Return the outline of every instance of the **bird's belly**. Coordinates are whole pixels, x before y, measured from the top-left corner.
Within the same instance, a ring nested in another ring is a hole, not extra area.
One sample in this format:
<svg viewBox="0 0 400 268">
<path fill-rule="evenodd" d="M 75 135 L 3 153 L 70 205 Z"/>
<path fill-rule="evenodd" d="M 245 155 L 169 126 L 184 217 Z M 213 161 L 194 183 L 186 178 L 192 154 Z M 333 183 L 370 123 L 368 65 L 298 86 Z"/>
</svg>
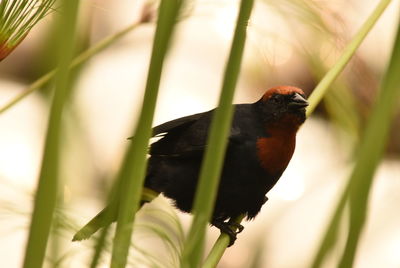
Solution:
<svg viewBox="0 0 400 268">
<path fill-rule="evenodd" d="M 258 159 L 255 141 L 247 145 L 239 148 L 229 148 L 233 150 L 226 153 L 227 157 L 224 162 L 214 214 L 215 217 L 235 217 L 241 214 L 246 214 L 250 219 L 256 216 L 265 200 L 265 195 L 273 186 L 278 179 L 269 175 L 262 167 Z"/>
<path fill-rule="evenodd" d="M 253 142 L 251 147 L 247 146 L 239 149 L 235 148 L 234 152 L 227 152 L 227 157 L 224 162 L 213 217 L 226 218 L 236 217 L 241 214 L 246 214 L 251 218 L 256 216 L 264 202 L 265 195 L 275 184 L 279 177 L 271 176 L 262 166 L 258 157 L 255 142 Z M 150 167 L 155 160 L 154 166 L 158 168 L 150 172 L 152 178 L 147 179 L 148 182 L 146 186 L 164 193 L 164 195 L 174 200 L 176 207 L 186 212 L 190 212 L 192 208 L 194 196 L 196 190 L 201 163 L 200 159 L 150 159 Z"/>
</svg>

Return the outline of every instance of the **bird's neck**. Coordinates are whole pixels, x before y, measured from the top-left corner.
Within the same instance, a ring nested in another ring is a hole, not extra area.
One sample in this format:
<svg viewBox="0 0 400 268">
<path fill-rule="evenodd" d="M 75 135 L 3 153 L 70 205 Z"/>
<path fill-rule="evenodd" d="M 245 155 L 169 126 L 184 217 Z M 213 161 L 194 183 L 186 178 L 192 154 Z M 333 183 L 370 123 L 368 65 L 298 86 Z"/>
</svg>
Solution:
<svg viewBox="0 0 400 268">
<path fill-rule="evenodd" d="M 270 175 L 278 177 L 281 175 L 287 166 L 294 152 L 296 141 L 296 133 L 302 123 L 295 115 L 289 115 L 282 117 L 279 122 L 269 122 L 265 130 L 267 135 L 263 138 L 260 138 L 257 142 L 257 149 L 259 158 L 262 166 Z"/>
<path fill-rule="evenodd" d="M 304 121 L 298 116 L 294 114 L 287 114 L 282 117 L 278 120 L 272 120 L 268 122 L 266 122 L 266 126 L 265 130 L 266 130 L 268 136 L 277 136 L 286 139 L 290 138 L 291 139 L 295 139 L 295 136 L 299 128 Z"/>
</svg>

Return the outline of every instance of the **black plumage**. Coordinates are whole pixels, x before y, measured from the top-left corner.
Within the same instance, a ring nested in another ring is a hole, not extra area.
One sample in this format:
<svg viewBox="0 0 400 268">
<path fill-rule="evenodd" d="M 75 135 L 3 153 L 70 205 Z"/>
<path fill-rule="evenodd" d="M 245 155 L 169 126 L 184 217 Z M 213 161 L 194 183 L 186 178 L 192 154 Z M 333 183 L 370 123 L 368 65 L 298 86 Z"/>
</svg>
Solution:
<svg viewBox="0 0 400 268">
<path fill-rule="evenodd" d="M 266 193 L 277 181 L 273 178 L 268 176 L 259 164 L 256 153 L 256 147 L 257 137 L 263 137 L 268 135 L 265 131 L 263 124 L 259 124 L 259 114 L 256 110 L 257 106 L 249 104 L 240 104 L 235 107 L 233 122 L 231 129 L 215 207 L 213 217 L 223 220 L 246 213 L 249 218 L 253 218 L 260 209 Z M 186 212 L 190 212 L 195 191 L 201 162 L 206 145 L 207 135 L 213 112 L 213 110 L 208 112 L 187 117 L 183 120 L 178 119 L 180 124 L 176 126 L 174 120 L 156 128 L 157 132 L 166 134 L 161 139 L 151 145 L 148 173 L 145 183 L 146 187 L 162 193 L 173 200 L 178 208 Z"/>
<path fill-rule="evenodd" d="M 283 86 L 269 89 L 258 102 L 250 104 L 239 104 L 234 106 L 234 114 L 219 186 L 211 223 L 230 235 L 233 243 L 236 234 L 229 228 L 230 220 L 244 214 L 249 220 L 256 216 L 267 199 L 265 195 L 276 183 L 289 162 L 294 150 L 296 132 L 305 119 L 305 109 L 307 103 L 301 90 L 295 87 Z M 160 125 L 153 128 L 153 137 L 161 137 L 151 145 L 149 151 L 150 155 L 148 169 L 144 186 L 164 195 L 173 200 L 176 207 L 185 212 L 191 211 L 203 155 L 206 149 L 208 132 L 214 110 L 180 118 Z M 104 209 L 85 228 L 90 228 L 90 232 L 84 233 L 85 226 L 75 237 L 75 241 L 85 238 L 102 226 L 110 223 L 110 221 L 101 221 Z"/>
</svg>

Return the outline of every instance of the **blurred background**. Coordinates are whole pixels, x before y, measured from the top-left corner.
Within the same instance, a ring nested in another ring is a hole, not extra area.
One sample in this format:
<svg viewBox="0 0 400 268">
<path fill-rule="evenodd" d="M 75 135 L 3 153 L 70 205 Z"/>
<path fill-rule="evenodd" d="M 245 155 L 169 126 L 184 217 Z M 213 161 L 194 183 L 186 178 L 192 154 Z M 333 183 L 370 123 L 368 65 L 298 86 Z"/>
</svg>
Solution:
<svg viewBox="0 0 400 268">
<path fill-rule="evenodd" d="M 114 175 L 118 168 L 141 105 L 154 31 L 155 5 L 148 1 L 107 0 L 90 0 L 82 3 L 79 28 L 79 45 L 77 53 L 145 16 L 146 21 L 105 50 L 97 54 L 75 72 L 70 98 L 64 115 L 61 200 L 56 219 L 60 225 L 57 245 L 50 243 L 58 252 L 47 259 L 47 265 L 62 267 L 88 267 L 93 241 L 69 242 L 74 233 L 102 208 Z M 218 267 L 267 267 L 271 268 L 306 267 L 310 265 L 344 185 L 353 166 L 354 147 L 362 134 L 389 58 L 397 25 L 399 2 L 394 0 L 314 114 L 306 122 L 299 132 L 296 151 L 290 164 L 280 181 L 268 195 L 269 199 L 256 219 L 246 223 L 234 246 L 228 249 Z M 250 22 L 242 70 L 235 96 L 235 103 L 253 102 L 259 99 L 266 89 L 278 85 L 291 85 L 302 87 L 308 96 L 314 87 L 339 56 L 342 50 L 379 1 L 374 0 L 290 1 L 258 0 Z M 211 109 L 216 106 L 237 12 L 238 2 L 231 0 L 198 0 L 188 2 L 177 26 L 177 33 L 164 69 L 154 125 L 179 117 Z M 36 187 L 48 117 L 51 86 L 45 86 L 0 115 L 0 257 L 3 267 L 19 267 L 22 263 L 32 206 L 33 194 Z M 385 157 L 376 174 L 370 203 L 368 220 L 356 258 L 355 267 L 400 267 L 400 194 L 400 113 L 394 121 Z M 173 209 L 167 199 L 160 197 L 138 213 L 130 262 L 132 267 L 176 267 L 182 238 L 190 222 L 190 216 Z M 57 9 L 38 24 L 12 54 L 0 63 L 0 108 L 25 90 L 35 80 L 55 67 L 54 24 Z M 334 267 L 341 255 L 341 249 L 335 249 L 324 267 Z M 215 228 L 209 228 L 208 250 L 220 233 Z M 104 254 L 103 267 L 108 267 L 108 254 Z M 164 234 L 173 240 L 166 244 Z"/>
</svg>

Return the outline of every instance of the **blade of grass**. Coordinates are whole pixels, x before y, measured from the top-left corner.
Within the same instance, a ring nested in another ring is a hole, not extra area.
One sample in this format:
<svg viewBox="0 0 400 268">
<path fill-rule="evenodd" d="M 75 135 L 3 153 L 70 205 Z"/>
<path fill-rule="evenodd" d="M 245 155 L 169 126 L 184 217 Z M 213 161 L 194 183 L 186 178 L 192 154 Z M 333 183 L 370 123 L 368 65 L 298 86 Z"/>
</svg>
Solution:
<svg viewBox="0 0 400 268">
<path fill-rule="evenodd" d="M 357 33 L 352 40 L 346 47 L 341 56 L 335 64 L 318 84 L 312 93 L 309 98 L 309 105 L 307 109 L 307 116 L 309 116 L 314 110 L 322 99 L 326 92 L 337 77 L 343 70 L 355 52 L 382 14 L 388 5 L 392 0 L 381 0 L 370 16 L 368 18 Z"/>
<path fill-rule="evenodd" d="M 154 112 L 161 76 L 164 59 L 170 43 L 175 23 L 178 17 L 180 8 L 184 0 L 164 0 L 160 3 L 158 19 L 149 69 L 142 109 L 133 139 L 126 153 L 118 178 L 120 189 L 120 195 L 117 226 L 113 247 L 111 265 L 112 268 L 125 267 L 131 239 L 132 230 L 135 214 L 138 208 L 142 190 L 146 168 L 146 157 L 148 144 L 151 134 L 151 129 Z"/>
<path fill-rule="evenodd" d="M 245 42 L 248 22 L 254 2 L 253 0 L 241 0 L 240 7 L 236 27 L 231 47 L 229 58 L 226 66 L 219 104 L 211 124 L 206 150 L 201 170 L 193 207 L 194 218 L 183 250 L 181 264 L 182 267 L 198 267 L 203 253 L 203 249 L 205 230 L 211 216 L 216 196 L 218 185 L 226 148 L 233 110 L 232 101 L 240 69 Z"/>
<path fill-rule="evenodd" d="M 380 17 L 390 2 L 390 0 L 382 0 L 378 5 L 370 16 L 350 43 L 345 49 L 342 55 L 336 63 L 318 84 L 309 98 L 309 102 L 310 104 L 307 110 L 307 117 L 309 117 L 335 80 L 342 71 L 356 51 L 359 46 Z M 326 254 L 332 247 L 336 239 L 337 228 L 344 208 L 347 195 L 345 191 L 343 195 L 334 215 L 325 238 L 325 241 L 321 246 L 317 254 L 312 267 L 316 268 L 321 264 Z M 206 267 L 215 267 L 224 253 L 229 241 L 225 236 L 225 234 L 221 234 L 216 243 L 210 252 L 205 262 Z M 235 222 L 240 223 L 242 219 L 240 219 Z"/>
<path fill-rule="evenodd" d="M 51 108 L 42 164 L 39 181 L 35 198 L 34 207 L 27 245 L 25 254 L 24 267 L 42 267 L 51 225 L 56 201 L 58 184 L 59 146 L 61 127 L 61 121 L 63 109 L 65 103 L 68 90 L 68 66 L 73 54 L 75 39 L 75 32 L 79 0 L 64 0 L 63 5 L 65 12 L 60 21 L 59 30 L 60 36 L 59 67 L 56 74 L 55 87 L 56 89 Z"/>
<path fill-rule="evenodd" d="M 349 190 L 345 189 L 336 208 L 328 227 L 325 236 L 324 241 L 319 248 L 311 266 L 312 268 L 316 268 L 321 267 L 326 256 L 330 252 L 334 246 L 336 242 L 339 231 L 339 225 L 343 215 L 343 212 L 347 203 L 348 197 L 348 191 Z"/>
<path fill-rule="evenodd" d="M 108 235 L 109 225 L 106 225 L 101 231 L 101 233 L 97 240 L 95 244 L 93 257 L 92 258 L 90 266 L 92 268 L 98 267 L 100 259 L 102 255 L 106 241 L 107 233 Z M 159 194 L 155 192 L 152 190 L 145 188 L 143 188 L 143 189 L 140 201 L 146 201 L 150 202 L 158 196 Z M 110 196 L 107 201 L 114 200 L 115 200 L 115 196 L 117 189 L 116 185 L 112 185 L 114 186 L 112 190 L 111 191 Z M 113 213 L 112 214 L 112 209 L 109 209 L 106 213 L 105 218 L 111 218 Z M 116 207 L 113 209 L 117 209 L 117 205 Z M 112 204 L 109 205 L 112 206 Z"/>
<path fill-rule="evenodd" d="M 101 229 L 100 234 L 95 241 L 93 248 L 94 249 L 90 264 L 90 268 L 95 268 L 100 264 L 103 253 L 104 250 L 107 245 L 107 237 L 109 233 L 110 227 L 110 225 L 106 225 Z M 114 184 L 113 183 L 112 187 L 109 192 L 105 204 L 108 204 L 110 200 L 114 200 L 118 185 Z M 106 219 L 110 219 L 112 216 L 112 212 L 109 208 L 107 211 L 106 209 L 105 215 Z M 73 241 L 76 236 L 77 236 L 79 232 L 82 232 L 82 229 L 75 234 L 72 240 Z"/>
<path fill-rule="evenodd" d="M 336 235 L 341 216 L 343 213 L 345 205 L 349 196 L 351 181 L 353 180 L 353 176 L 358 176 L 362 173 L 361 168 L 363 166 L 357 167 L 356 165 L 357 171 L 354 168 L 349 184 L 341 197 L 333 215 L 327 230 L 323 238 L 320 246 L 313 261 L 312 267 L 315 268 L 322 266 L 323 261 L 334 245 L 336 240 Z M 363 28 L 367 28 L 369 24 L 369 31 L 373 25 L 369 20 L 376 22 L 387 6 L 391 2 L 386 0 L 382 0 L 378 5 L 360 31 L 355 38 L 355 39 L 359 38 Z M 309 116 L 317 105 L 317 104 L 321 99 L 328 89 L 330 85 L 329 81 L 334 81 L 330 78 L 327 79 L 322 86 L 320 86 L 326 78 L 324 77 L 316 88 L 313 93 L 317 91 L 317 88 L 319 92 L 315 93 L 319 97 L 311 98 L 310 96 L 310 103 L 313 102 L 313 109 L 307 111 Z M 375 169 L 373 165 L 374 161 L 369 164 L 369 171 L 372 172 L 371 177 Z M 362 161 L 361 163 L 364 164 L 364 161 L 371 161 L 366 154 L 365 159 L 359 158 L 357 162 Z M 337 65 L 341 65 L 340 61 L 344 57 L 341 57 L 336 65 L 328 72 L 327 77 Z M 360 152 L 367 152 L 367 149 L 361 149 L 368 145 L 360 145 Z M 350 230 L 352 236 L 357 234 L 358 231 Z M 351 46 L 355 41 L 353 40 L 350 44 L 345 51 L 349 50 Z M 365 134 L 365 139 L 371 139 L 367 137 L 372 134 Z M 354 251 L 352 254 L 350 251 L 348 256 L 354 256 Z M 368 191 L 369 191 L 371 185 L 367 185 Z M 377 164 L 380 157 L 378 156 L 378 160 L 375 159 L 376 163 Z M 372 144 L 376 145 L 374 140 L 372 140 Z M 361 215 L 356 216 L 359 217 L 363 217 L 362 213 Z M 357 245 L 353 243 L 353 248 Z M 379 138 L 379 135 L 374 138 Z M 363 199 L 367 198 L 364 195 Z M 378 150 L 376 147 L 374 150 Z M 343 69 L 339 66 L 338 68 Z M 356 48 L 354 45 L 354 49 Z M 368 180 L 368 176 L 366 179 Z M 364 192 L 366 195 L 368 194 Z M 350 206 L 351 212 L 352 210 Z M 354 217 L 354 215 L 350 217 Z M 358 237 L 356 240 L 358 241 Z M 358 154 L 362 155 L 361 153 Z"/>
<path fill-rule="evenodd" d="M 396 39 L 394 45 L 389 65 L 382 83 L 381 91 L 366 128 L 365 135 L 360 146 L 358 154 L 358 158 L 350 179 L 349 188 L 350 216 L 350 226 L 345 249 L 339 267 L 352 267 L 360 237 L 364 227 L 367 216 L 368 208 L 368 201 L 375 172 L 378 165 L 383 156 L 386 146 L 392 121 L 395 113 L 398 109 L 400 94 L 400 77 L 397 72 L 400 68 L 400 22 L 399 20 Z"/>
<path fill-rule="evenodd" d="M 139 21 L 132 24 L 118 32 L 107 37 L 103 39 L 97 43 L 74 58 L 69 67 L 70 70 L 72 70 L 84 63 L 88 60 L 93 56 L 99 53 L 105 49 L 136 28 L 144 22 Z M 34 82 L 23 92 L 18 95 L 2 107 L 0 109 L 0 114 L 6 111 L 33 92 L 41 88 L 49 82 L 53 78 L 56 73 L 56 69 L 46 74 L 41 77 Z"/>
<path fill-rule="evenodd" d="M 361 120 L 360 116 L 356 109 L 353 108 L 357 106 L 356 100 L 347 82 L 342 79 L 336 79 L 330 86 L 335 88 L 335 90 L 327 91 L 324 96 L 324 103 L 331 120 L 339 125 L 348 132 L 354 141 L 359 139 Z M 328 70 L 323 62 L 319 57 L 305 51 L 302 52 L 309 63 L 311 72 L 316 80 L 320 80 Z"/>
<path fill-rule="evenodd" d="M 90 264 L 90 268 L 97 268 L 100 263 L 100 261 L 103 251 L 106 241 L 107 235 L 109 230 L 109 226 L 105 226 L 101 231 L 101 232 L 100 236 L 97 239 L 95 243 L 94 249 L 94 253 Z"/>
</svg>

